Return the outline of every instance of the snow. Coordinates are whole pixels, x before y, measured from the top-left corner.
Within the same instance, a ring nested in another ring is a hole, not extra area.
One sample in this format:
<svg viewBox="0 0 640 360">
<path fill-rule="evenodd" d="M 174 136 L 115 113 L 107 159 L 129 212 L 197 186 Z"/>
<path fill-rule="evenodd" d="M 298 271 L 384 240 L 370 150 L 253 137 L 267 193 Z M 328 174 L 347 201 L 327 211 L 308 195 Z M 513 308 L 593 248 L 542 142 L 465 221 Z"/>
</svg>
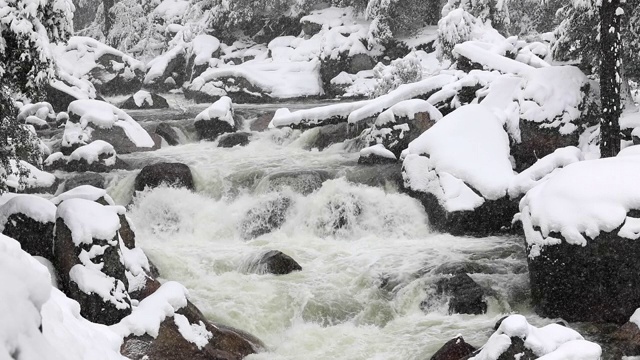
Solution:
<svg viewBox="0 0 640 360">
<path fill-rule="evenodd" d="M 338 7 L 329 7 L 325 9 L 312 11 L 309 15 L 303 16 L 300 20 L 300 22 L 307 22 L 319 24 L 328 29 L 345 25 L 353 24 L 354 19 L 353 9 L 349 7 L 342 8 Z"/>
<path fill-rule="evenodd" d="M 116 153 L 112 145 L 102 140 L 96 140 L 88 144 L 79 147 L 70 154 L 68 161 L 76 161 L 83 160 L 90 164 L 96 162 L 103 161 L 105 165 L 110 166 L 115 165 L 116 159 Z M 106 155 L 106 158 L 101 160 L 100 157 Z"/>
<path fill-rule="evenodd" d="M 552 153 L 540 159 L 530 167 L 512 178 L 508 191 L 510 197 L 515 198 L 525 193 L 539 184 L 546 181 L 564 167 L 583 160 L 583 155 L 578 147 L 570 146 L 557 149 Z"/>
<path fill-rule="evenodd" d="M 74 123 L 70 121 L 65 122 L 65 126 L 61 142 L 61 145 L 65 147 L 71 147 L 76 144 L 85 144 L 90 141 L 90 132 L 84 130 L 82 124 L 78 123 Z"/>
<path fill-rule="evenodd" d="M 489 109 L 481 105 L 466 105 L 447 115 L 409 144 L 403 154 L 428 155 L 431 167 L 439 173 L 445 172 L 463 181 L 482 195 L 486 199 L 495 200 L 505 196 L 513 174 L 509 158 L 510 154 L 509 139 L 500 122 Z"/>
<path fill-rule="evenodd" d="M 346 118 L 354 111 L 373 102 L 370 100 L 364 100 L 362 101 L 345 103 L 341 103 L 291 112 L 286 108 L 281 108 L 277 110 L 269 126 L 272 127 L 279 127 L 295 125 L 300 125 L 301 123 L 314 125 L 335 117 Z"/>
<path fill-rule="evenodd" d="M 550 324 L 540 328 L 535 327 L 529 324 L 523 315 L 511 315 L 503 320 L 497 331 L 491 336 L 478 355 L 470 359 L 477 360 L 496 360 L 511 344 L 511 337 L 518 337 L 524 340 L 524 346 L 532 351 L 538 359 L 553 360 L 567 359 L 582 360 L 599 360 L 602 353 L 600 346 L 587 341 L 576 331 L 558 324 Z"/>
<path fill-rule="evenodd" d="M 636 309 L 630 318 L 629 321 L 635 324 L 639 327 L 640 327 L 640 308 L 638 309 Z"/>
<path fill-rule="evenodd" d="M 41 223 L 51 223 L 55 222 L 55 218 L 56 208 L 54 204 L 44 198 L 34 195 L 21 194 L 19 195 L 11 195 L 9 200 L 3 203 L 2 204 L 4 196 L 0 197 L 0 220 L 0 232 L 2 232 L 9 217 L 14 214 L 23 214 L 32 219 Z"/>
<path fill-rule="evenodd" d="M 49 298 L 51 293 L 50 277 L 47 269 L 31 256 L 22 250 L 18 242 L 0 233 L 0 284 L 11 291 L 0 291 L 0 308 L 3 309 L 2 322 L 0 322 L 0 358 L 5 359 L 15 358 L 15 354 L 19 354 L 21 360 L 64 359 L 51 345 L 40 331 L 41 321 L 40 311 Z"/>
<path fill-rule="evenodd" d="M 215 120 L 227 122 L 231 127 L 235 127 L 233 105 L 231 98 L 224 96 L 215 102 L 206 109 L 198 114 L 195 119 L 195 122 L 202 121 L 208 121 Z"/>
<path fill-rule="evenodd" d="M 151 95 L 152 94 L 147 91 L 143 90 L 140 90 L 134 94 L 133 97 L 135 103 L 137 107 L 142 107 L 145 103 L 149 105 L 149 106 L 153 106 L 153 99 Z"/>
<path fill-rule="evenodd" d="M 144 84 L 147 85 L 152 84 L 165 73 L 165 71 L 170 62 L 177 57 L 185 53 L 185 46 L 184 42 L 180 42 L 180 43 L 165 53 L 161 55 L 156 57 L 152 60 L 147 63 L 147 67 L 148 69 L 143 81 Z M 165 0 L 164 4 L 168 3 L 171 0 Z"/>
<path fill-rule="evenodd" d="M 49 115 L 54 116 L 54 111 L 52 107 L 49 103 L 45 102 L 40 102 L 33 104 L 28 104 L 21 107 L 18 114 L 17 120 L 21 121 L 25 121 L 29 116 L 34 116 L 42 120 L 46 120 Z"/>
<path fill-rule="evenodd" d="M 508 58 L 486 49 L 477 42 L 468 41 L 461 44 L 457 44 L 454 48 L 454 54 L 465 57 L 473 62 L 480 64 L 486 69 L 493 70 L 497 70 L 503 73 L 507 73 L 523 75 L 535 68 L 521 62 L 514 60 Z"/>
<path fill-rule="evenodd" d="M 434 92 L 449 83 L 457 79 L 455 76 L 447 74 L 441 74 L 410 84 L 404 84 L 387 94 L 379 97 L 371 101 L 357 110 L 352 111 L 348 118 L 348 123 L 355 123 L 370 117 L 376 116 L 386 109 L 402 101 L 411 99 Z"/>
<path fill-rule="evenodd" d="M 196 36 L 192 42 L 192 51 L 195 56 L 194 63 L 196 65 L 204 65 L 208 63 L 215 51 L 219 49 L 220 45 L 220 41 L 213 36 L 204 34 Z"/>
<path fill-rule="evenodd" d="M 163 0 L 153 11 L 156 16 L 160 17 L 164 19 L 170 19 L 176 17 L 180 17 L 189 10 L 189 1 L 181 0 Z"/>
<path fill-rule="evenodd" d="M 397 159 L 395 155 L 381 144 L 375 144 L 377 145 L 370 146 L 365 148 L 360 151 L 360 156 L 363 157 L 374 155 L 385 158 L 388 158 L 396 160 Z"/>
<path fill-rule="evenodd" d="M 129 139 L 138 147 L 154 147 L 154 142 L 150 135 L 130 116 L 122 110 L 112 105 L 102 101 L 94 100 L 77 100 L 70 103 L 68 111 L 77 115 L 80 117 L 80 125 L 83 130 L 92 124 L 97 127 L 109 129 L 113 126 L 117 126 L 122 128 Z M 69 125 L 69 136 L 67 136 L 67 128 L 65 128 L 65 138 L 74 138 L 75 134 L 82 132 L 75 125 Z"/>
<path fill-rule="evenodd" d="M 187 306 L 187 299 L 188 293 L 185 287 L 176 282 L 168 281 L 152 294 L 140 301 L 137 307 L 134 308 L 131 314 L 126 317 L 119 323 L 111 326 L 111 329 L 123 338 L 131 335 L 140 336 L 147 334 L 155 338 L 159 332 L 160 324 L 168 317 L 174 316 L 175 312 L 181 308 Z"/>
<path fill-rule="evenodd" d="M 61 291 L 53 288 L 50 299 L 42 306 L 42 333 L 57 351 L 65 355 L 65 359 L 74 360 L 126 360 L 120 353 L 120 346 L 123 339 L 104 325 L 92 323 L 81 317 L 79 304 L 75 301 L 66 297 Z"/>
<path fill-rule="evenodd" d="M 44 120 L 43 120 L 36 116 L 30 115 L 25 119 L 25 123 L 28 124 L 30 124 L 36 126 L 46 126 L 47 124 L 48 123 Z"/>
<path fill-rule="evenodd" d="M 525 231 L 527 242 L 532 248 L 530 256 L 535 257 L 544 245 L 560 243 L 561 240 L 550 236 L 551 232 L 561 234 L 567 243 L 581 246 L 587 245 L 587 238 L 594 239 L 603 231 L 610 232 L 629 222 L 618 235 L 633 238 L 633 224 L 638 222 L 626 216 L 630 209 L 640 209 L 640 193 L 637 189 L 637 184 L 640 179 L 640 156 L 622 154 L 618 157 L 584 161 L 571 164 L 565 167 L 548 180 L 529 190 L 520 203 L 520 214 L 517 218 L 522 221 Z"/>
<path fill-rule="evenodd" d="M 45 172 L 22 160 L 19 161 L 20 166 L 26 168 L 29 172 L 27 177 L 22 179 L 24 184 L 21 183 L 19 178 L 18 163 L 13 159 L 9 160 L 11 170 L 6 179 L 5 184 L 9 187 L 19 190 L 24 190 L 25 188 L 48 187 L 52 186 L 55 183 L 56 177 L 52 174 Z"/>
<path fill-rule="evenodd" d="M 420 99 L 412 99 L 399 102 L 383 112 L 377 117 L 375 124 L 377 127 L 381 127 L 387 124 L 396 122 L 396 118 L 406 118 L 410 120 L 414 119 L 416 114 L 421 113 L 427 113 L 432 121 L 438 121 L 443 117 L 440 111 L 428 102 Z"/>
<path fill-rule="evenodd" d="M 54 204 L 57 205 L 66 200 L 71 199 L 83 199 L 91 201 L 95 201 L 101 198 L 105 199 L 109 205 L 116 205 L 112 198 L 108 195 L 106 190 L 102 189 L 89 185 L 81 185 L 65 192 L 49 200 Z"/>
<path fill-rule="evenodd" d="M 56 217 L 63 219 L 64 223 L 71 231 L 72 239 L 75 245 L 80 245 L 81 243 L 90 244 L 93 242 L 92 238 L 111 241 L 115 236 L 117 231 L 120 227 L 120 221 L 117 215 L 119 211 L 123 211 L 117 206 L 104 206 L 92 201 L 80 198 L 73 198 L 63 201 L 58 207 Z"/>
<path fill-rule="evenodd" d="M 174 321 L 177 326 L 180 333 L 186 340 L 190 342 L 195 344 L 200 350 L 209 343 L 209 341 L 213 336 L 213 334 L 207 330 L 205 324 L 201 321 L 197 324 L 190 324 L 187 318 L 183 315 L 179 314 L 174 314 Z"/>
<path fill-rule="evenodd" d="M 69 272 L 70 279 L 77 284 L 79 289 L 86 294 L 90 294 L 94 293 L 102 298 L 106 302 L 110 302 L 118 309 L 126 309 L 131 306 L 127 303 L 128 297 L 126 290 L 122 281 L 113 278 L 100 271 L 99 266 L 86 259 L 82 264 L 74 265 Z"/>
</svg>

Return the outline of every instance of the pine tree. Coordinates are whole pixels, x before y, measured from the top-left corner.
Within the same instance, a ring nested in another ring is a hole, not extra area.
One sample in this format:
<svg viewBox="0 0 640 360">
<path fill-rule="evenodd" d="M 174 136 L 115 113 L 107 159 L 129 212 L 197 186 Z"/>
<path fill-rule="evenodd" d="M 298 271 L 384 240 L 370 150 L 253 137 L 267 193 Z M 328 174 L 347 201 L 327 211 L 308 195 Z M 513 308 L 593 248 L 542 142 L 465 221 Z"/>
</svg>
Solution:
<svg viewBox="0 0 640 360">
<path fill-rule="evenodd" d="M 18 159 L 35 160 L 38 156 L 33 134 L 26 125 L 18 123 L 16 119 L 16 107 L 13 99 L 17 96 L 27 97 L 33 100 L 42 100 L 43 88 L 54 74 L 54 64 L 49 47 L 50 41 L 56 42 L 66 39 L 72 31 L 73 4 L 68 0 L 37 1 L 33 0 L 0 0 L 0 192 L 5 189 L 4 181 L 11 170 L 10 163 Z M 19 169 L 23 176 L 25 169 Z"/>
</svg>

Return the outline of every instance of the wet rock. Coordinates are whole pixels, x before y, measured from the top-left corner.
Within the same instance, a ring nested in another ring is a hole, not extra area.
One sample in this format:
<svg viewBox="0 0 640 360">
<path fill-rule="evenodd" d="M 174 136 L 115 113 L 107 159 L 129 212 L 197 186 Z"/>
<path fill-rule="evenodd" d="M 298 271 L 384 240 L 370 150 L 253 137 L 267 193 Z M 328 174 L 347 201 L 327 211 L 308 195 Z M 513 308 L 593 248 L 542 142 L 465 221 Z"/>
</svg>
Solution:
<svg viewBox="0 0 640 360">
<path fill-rule="evenodd" d="M 260 114 L 250 125 L 250 130 L 255 131 L 263 131 L 269 128 L 268 127 L 268 126 L 273 118 L 275 112 L 268 112 L 266 113 Z"/>
<path fill-rule="evenodd" d="M 111 144 L 118 154 L 125 154 L 142 151 L 151 151 L 159 149 L 160 147 L 161 140 L 159 136 L 155 134 L 149 134 L 154 141 L 154 147 L 148 148 L 138 147 L 126 134 L 123 128 L 116 126 L 114 126 L 109 129 L 95 128 L 91 134 L 92 140 L 103 140 Z"/>
<path fill-rule="evenodd" d="M 199 310 L 193 304 L 188 303 L 187 307 L 179 309 L 174 316 L 168 317 L 161 323 L 158 335 L 154 338 L 148 335 L 125 337 L 121 350 L 122 354 L 133 360 L 180 360 L 184 359 L 207 360 L 239 360 L 258 351 L 263 346 L 255 337 L 246 335 L 239 331 L 226 327 L 218 326 L 207 321 Z M 198 326 L 212 335 L 207 343 L 197 345 L 185 338 L 180 331 L 176 323 L 178 316 L 182 321 L 186 320 L 192 326 Z"/>
<path fill-rule="evenodd" d="M 309 143 L 308 148 L 317 148 L 318 150 L 322 150 L 330 146 L 330 145 L 340 143 L 353 138 L 357 137 L 357 133 L 350 130 L 346 122 L 336 124 L 332 124 L 320 126 L 310 131 L 316 131 L 316 135 L 313 140 Z"/>
<path fill-rule="evenodd" d="M 244 146 L 248 145 L 250 141 L 249 139 L 251 134 L 247 132 L 234 132 L 236 133 L 224 134 L 219 137 L 218 147 L 229 148 L 236 146 Z"/>
<path fill-rule="evenodd" d="M 130 97 L 118 106 L 122 109 L 163 109 L 170 108 L 166 100 L 166 99 L 154 93 L 151 93 L 140 89 L 137 93 Z"/>
<path fill-rule="evenodd" d="M 610 232 L 603 232 L 584 246 L 568 244 L 560 234 L 552 233 L 548 236 L 562 240 L 560 244 L 544 246 L 539 255 L 534 257 L 527 256 L 528 262 L 532 302 L 537 313 L 546 317 L 560 317 L 568 321 L 611 322 L 622 324 L 628 320 L 640 303 L 640 279 L 637 275 L 640 271 L 640 265 L 636 260 L 640 253 L 640 246 L 637 241 L 619 237 L 618 233 L 619 229 L 615 229 Z M 531 247 L 527 247 L 527 254 L 531 254 Z"/>
<path fill-rule="evenodd" d="M 383 144 L 376 144 L 378 145 L 371 146 L 360 151 L 360 155 L 358 160 L 358 164 L 365 165 L 378 165 L 396 163 L 397 159 L 395 155 L 384 148 Z"/>
<path fill-rule="evenodd" d="M 424 132 L 433 126 L 441 116 L 433 120 L 428 112 L 420 112 L 413 115 L 412 120 L 404 116 L 398 117 L 394 117 L 393 120 L 386 123 L 380 122 L 374 123 L 371 128 L 364 131 L 361 135 L 368 147 L 377 144 L 381 144 L 399 159 L 403 150 L 407 148 L 410 142 L 414 140 Z"/>
<path fill-rule="evenodd" d="M 446 295 L 451 296 L 449 303 L 449 313 L 474 314 L 482 314 L 487 312 L 487 305 L 484 299 L 484 292 L 482 288 L 466 274 L 458 274 L 450 278 L 444 278 L 437 283 L 437 291 Z"/>
<path fill-rule="evenodd" d="M 325 180 L 329 179 L 329 175 L 326 171 L 312 170 L 301 170 L 299 171 L 288 171 L 273 173 L 266 176 L 259 182 L 256 188 L 256 192 L 261 193 L 267 193 L 273 191 L 280 191 L 285 188 L 289 188 L 295 192 L 307 195 L 320 188 Z"/>
<path fill-rule="evenodd" d="M 168 144 L 172 146 L 179 145 L 179 138 L 178 134 L 174 128 L 167 123 L 160 123 L 156 128 L 155 133 L 164 139 Z"/>
<path fill-rule="evenodd" d="M 145 166 L 136 177 L 134 187 L 136 191 L 141 191 L 148 187 L 154 188 L 164 184 L 181 187 L 184 187 L 190 190 L 194 189 L 193 177 L 190 169 L 187 165 L 180 163 L 159 163 Z"/>
<path fill-rule="evenodd" d="M 376 63 L 372 57 L 366 54 L 357 54 L 350 58 L 348 73 L 355 74 L 361 71 L 373 69 Z"/>
<path fill-rule="evenodd" d="M 329 221 L 322 226 L 331 233 L 334 233 L 339 230 L 351 227 L 356 222 L 358 217 L 362 212 L 361 206 L 357 198 L 353 195 L 342 198 L 333 199 L 327 204 L 327 208 L 330 214 L 328 218 Z"/>
<path fill-rule="evenodd" d="M 126 59 L 124 55 L 120 56 L 114 53 L 108 52 L 103 52 L 105 53 L 96 60 L 96 66 L 89 72 L 88 76 L 89 80 L 100 94 L 107 95 L 117 95 L 130 94 L 139 90 L 142 85 L 142 80 L 144 75 L 143 71 Z"/>
<path fill-rule="evenodd" d="M 123 243 L 128 249 L 132 249 L 136 247 L 135 242 L 135 233 L 129 222 L 129 220 L 125 214 L 120 214 L 118 215 L 120 222 L 120 227 L 118 231 Z"/>
<path fill-rule="evenodd" d="M 55 111 L 58 112 L 66 111 L 70 103 L 79 99 L 75 97 L 50 85 L 51 84 L 45 84 L 44 88 L 47 100 L 52 106 Z"/>
<path fill-rule="evenodd" d="M 248 240 L 252 239 L 271 232 L 279 228 L 286 220 L 286 214 L 290 207 L 292 202 L 291 198 L 282 196 L 278 196 L 277 198 L 269 200 L 256 206 L 250 210 L 245 217 L 241 225 L 241 232 L 243 239 Z"/>
<path fill-rule="evenodd" d="M 197 115 L 194 121 L 194 125 L 200 139 L 205 140 L 213 141 L 219 136 L 224 133 L 234 133 L 239 127 L 234 116 L 233 104 L 231 99 L 227 96 L 223 96 L 206 109 Z"/>
<path fill-rule="evenodd" d="M 458 360 L 462 359 L 476 351 L 476 348 L 472 346 L 465 342 L 461 335 L 444 344 L 429 360 Z"/>
<path fill-rule="evenodd" d="M 90 185 L 97 188 L 104 189 L 105 187 L 105 180 L 103 176 L 97 173 L 91 172 L 86 172 L 75 176 L 70 178 L 65 181 L 63 191 L 65 192 L 67 191 L 83 185 Z"/>
<path fill-rule="evenodd" d="M 477 262 L 471 261 L 462 261 L 456 262 L 445 263 L 438 266 L 433 270 L 434 274 L 440 274 L 449 275 L 481 273 L 489 274 L 493 273 L 493 272 L 490 266 L 481 264 Z"/>
<path fill-rule="evenodd" d="M 277 250 L 272 250 L 261 256 L 261 257 L 257 262 L 250 267 L 255 273 L 262 274 L 268 273 L 278 275 L 283 275 L 288 274 L 294 271 L 301 271 L 302 267 L 291 257 Z"/>
<path fill-rule="evenodd" d="M 630 356 L 636 356 L 640 355 L 640 329 L 636 323 L 628 321 L 610 335 L 610 342 L 612 346 L 619 355 Z"/>
</svg>

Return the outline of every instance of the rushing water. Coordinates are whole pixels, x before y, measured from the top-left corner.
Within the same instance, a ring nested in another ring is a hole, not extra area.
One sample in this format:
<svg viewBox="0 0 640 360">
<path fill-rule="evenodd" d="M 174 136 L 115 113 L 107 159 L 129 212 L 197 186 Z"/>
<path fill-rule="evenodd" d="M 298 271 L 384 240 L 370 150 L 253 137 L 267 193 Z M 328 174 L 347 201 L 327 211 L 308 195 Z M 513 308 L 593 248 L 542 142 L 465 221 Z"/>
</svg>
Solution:
<svg viewBox="0 0 640 360">
<path fill-rule="evenodd" d="M 171 120 L 171 124 L 182 130 L 184 144 L 148 153 L 126 155 L 122 158 L 138 167 L 160 161 L 179 161 L 190 165 L 196 176 L 196 191 L 164 187 L 145 191 L 132 198 L 136 171 L 122 171 L 111 174 L 109 191 L 118 202 L 130 205 L 130 215 L 136 227 L 137 241 L 160 270 L 163 278 L 181 282 L 189 289 L 191 298 L 210 319 L 250 332 L 264 341 L 268 349 L 247 359 L 428 359 L 442 344 L 458 334 L 477 347 L 485 342 L 497 320 L 510 312 L 524 313 L 534 325 L 549 322 L 531 314 L 528 302 L 528 287 L 522 237 L 467 238 L 435 233 L 429 229 L 427 218 L 420 203 L 398 192 L 392 181 L 369 181 L 398 171 L 397 167 L 364 168 L 357 165 L 357 154 L 350 143 L 337 144 L 323 151 L 308 149 L 315 133 L 272 129 L 253 134 L 249 146 L 228 149 L 218 148 L 215 142 L 195 142 L 190 120 Z M 474 269 L 470 276 L 486 290 L 489 307 L 485 315 L 448 315 L 447 298 L 436 294 L 435 282 L 461 265 Z M 267 175 L 276 171 L 322 170 L 330 178 L 312 193 L 304 195 L 283 187 L 270 191 L 263 184 Z M 276 200 L 285 198 L 289 205 L 279 230 L 246 241 L 247 228 L 253 225 L 246 220 L 248 212 L 268 212 Z M 251 263 L 268 250 L 280 250 L 300 263 L 302 271 L 280 276 L 251 273 Z M 144 127 L 154 127 L 154 112 L 148 112 Z M 247 110 L 247 129 L 257 115 Z"/>
</svg>

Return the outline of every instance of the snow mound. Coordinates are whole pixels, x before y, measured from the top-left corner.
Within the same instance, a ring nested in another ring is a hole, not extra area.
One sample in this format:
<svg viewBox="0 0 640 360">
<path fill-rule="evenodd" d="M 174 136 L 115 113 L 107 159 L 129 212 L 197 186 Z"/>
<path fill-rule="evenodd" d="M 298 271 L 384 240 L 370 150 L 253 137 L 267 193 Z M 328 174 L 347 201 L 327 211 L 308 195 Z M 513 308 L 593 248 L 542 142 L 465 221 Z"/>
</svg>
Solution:
<svg viewBox="0 0 640 360">
<path fill-rule="evenodd" d="M 196 116 L 195 122 L 215 120 L 227 122 L 231 127 L 235 126 L 233 115 L 234 113 L 233 108 L 233 104 L 231 98 L 224 96 Z"/>
<path fill-rule="evenodd" d="M 558 324 L 550 324 L 540 328 L 535 327 L 529 324 L 523 315 L 511 315 L 503 320 L 498 329 L 489 339 L 478 355 L 470 359 L 477 360 L 497 360 L 512 344 L 511 338 L 521 338 L 524 342 L 524 346 L 535 354 L 538 359 L 553 360 L 599 360 L 602 353 L 600 346 L 594 343 L 587 341 L 576 331 Z"/>
<path fill-rule="evenodd" d="M 79 198 L 72 198 L 64 201 L 58 206 L 56 217 L 62 219 L 71 232 L 72 238 L 75 245 L 83 244 L 92 244 L 92 238 L 111 241 L 116 235 L 116 233 L 120 227 L 119 212 L 124 213 L 124 208 L 117 206 L 104 206 L 95 202 Z"/>
<path fill-rule="evenodd" d="M 78 198 L 79 199 L 83 199 L 91 201 L 95 201 L 103 197 L 109 205 L 115 205 L 115 203 L 111 197 L 107 193 L 106 189 L 100 189 L 90 185 L 82 185 L 67 191 L 49 200 L 54 204 L 57 205 L 66 200 Z"/>
<path fill-rule="evenodd" d="M 10 170 L 7 176 L 5 183 L 8 187 L 18 190 L 23 190 L 27 188 L 46 188 L 50 187 L 55 183 L 56 179 L 54 175 L 39 169 L 23 160 L 17 162 L 13 159 L 9 160 L 10 166 Z M 21 179 L 20 178 L 19 166 L 28 170 L 28 176 Z"/>
<path fill-rule="evenodd" d="M 25 105 L 20 108 L 17 120 L 21 121 L 25 121 L 28 117 L 33 116 L 41 120 L 45 121 L 49 118 L 55 118 L 55 113 L 52 107 L 49 103 L 45 102 L 40 102 L 38 103 Z"/>
<path fill-rule="evenodd" d="M 462 56 L 475 63 L 482 65 L 484 69 L 500 71 L 502 73 L 506 73 L 523 75 L 532 70 L 533 67 L 519 61 L 513 60 L 487 49 L 484 43 L 469 41 L 454 46 L 454 54 L 458 56 Z"/>
<path fill-rule="evenodd" d="M 626 152 L 622 152 L 618 157 L 577 162 L 569 165 L 558 171 L 546 181 L 529 190 L 520 203 L 520 214 L 515 217 L 523 223 L 528 244 L 532 247 L 531 256 L 535 257 L 544 245 L 561 243 L 561 239 L 554 237 L 552 233 L 561 234 L 567 243 L 585 246 L 588 238 L 594 239 L 602 232 L 610 232 L 622 226 L 617 235 L 625 238 L 634 239 L 640 238 L 640 228 L 638 219 L 627 216 L 628 211 L 640 209 L 640 194 L 637 184 L 640 179 L 640 156 L 633 154 L 635 145 Z"/>
<path fill-rule="evenodd" d="M 299 20 L 302 22 L 308 22 L 321 25 L 323 28 L 328 29 L 346 25 L 352 25 L 354 22 L 354 10 L 350 7 L 341 8 L 337 7 L 329 7 L 325 9 L 317 10 L 312 11 L 309 15 L 304 16 Z"/>
<path fill-rule="evenodd" d="M 134 94 L 133 97 L 135 103 L 137 107 L 142 107 L 145 103 L 149 105 L 149 106 L 153 106 L 153 99 L 151 95 L 152 94 L 147 91 L 143 90 L 140 90 Z"/>
<path fill-rule="evenodd" d="M 203 65 L 208 64 L 214 53 L 219 49 L 220 45 L 220 41 L 212 35 L 201 34 L 196 36 L 192 42 L 192 53 L 195 55 L 194 62 L 195 65 Z"/>
<path fill-rule="evenodd" d="M 373 155 L 385 158 L 394 159 L 392 160 L 397 160 L 396 156 L 390 151 L 389 150 L 385 148 L 383 144 L 375 144 L 377 145 L 370 146 L 365 148 L 360 151 L 360 155 L 361 157 L 365 157 Z"/>
<path fill-rule="evenodd" d="M 320 107 L 300 110 L 291 113 L 287 108 L 282 108 L 277 110 L 269 126 L 272 127 L 297 126 L 303 125 L 306 126 L 311 126 L 334 121 L 344 121 L 354 111 L 371 103 L 371 100 L 366 100 L 355 102 L 334 104 Z"/>
<path fill-rule="evenodd" d="M 491 200 L 496 200 L 505 196 L 510 182 L 514 174 L 509 160 L 510 152 L 508 136 L 504 130 L 500 121 L 491 110 L 481 105 L 466 105 L 447 115 L 416 139 L 410 143 L 408 148 L 403 152 L 404 156 L 411 154 L 428 156 L 429 167 L 439 174 L 446 173 L 460 180 L 477 191 L 485 198 Z M 410 184 L 420 180 L 410 179 Z"/>
</svg>

